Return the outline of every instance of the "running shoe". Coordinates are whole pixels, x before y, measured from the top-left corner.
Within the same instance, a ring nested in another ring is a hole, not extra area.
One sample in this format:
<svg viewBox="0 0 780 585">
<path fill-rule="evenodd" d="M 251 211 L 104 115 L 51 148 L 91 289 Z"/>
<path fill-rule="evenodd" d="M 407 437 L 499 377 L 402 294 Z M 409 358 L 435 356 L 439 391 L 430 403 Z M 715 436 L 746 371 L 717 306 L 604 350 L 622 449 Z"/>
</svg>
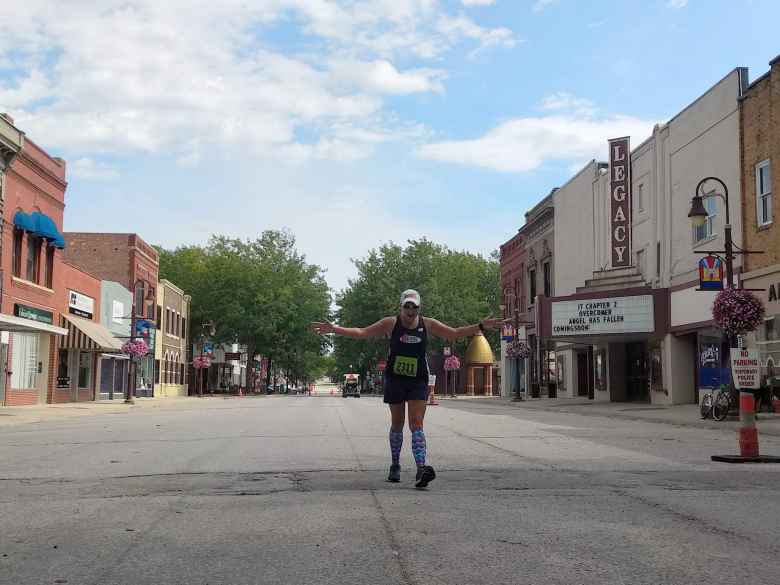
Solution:
<svg viewBox="0 0 780 585">
<path fill-rule="evenodd" d="M 401 468 L 399 463 L 393 463 L 390 467 L 388 478 L 388 481 L 395 483 L 400 482 L 400 472 Z"/>
<path fill-rule="evenodd" d="M 429 483 L 435 479 L 436 475 L 434 469 L 428 465 L 418 467 L 415 486 L 416 488 L 421 489 L 426 488 Z"/>
</svg>

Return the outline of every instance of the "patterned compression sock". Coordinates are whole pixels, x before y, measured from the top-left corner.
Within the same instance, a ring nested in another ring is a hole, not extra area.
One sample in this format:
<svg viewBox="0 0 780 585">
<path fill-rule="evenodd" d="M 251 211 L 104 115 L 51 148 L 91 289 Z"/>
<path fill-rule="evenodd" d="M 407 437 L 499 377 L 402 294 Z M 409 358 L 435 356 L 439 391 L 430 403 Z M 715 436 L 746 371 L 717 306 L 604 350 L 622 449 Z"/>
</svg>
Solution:
<svg viewBox="0 0 780 585">
<path fill-rule="evenodd" d="M 403 431 L 395 431 L 391 429 L 389 433 L 389 439 L 392 461 L 393 464 L 398 464 L 402 447 L 403 441 Z"/>
<path fill-rule="evenodd" d="M 412 432 L 412 450 L 415 461 L 418 467 L 424 466 L 426 462 L 426 438 L 423 429 L 417 429 Z"/>
</svg>

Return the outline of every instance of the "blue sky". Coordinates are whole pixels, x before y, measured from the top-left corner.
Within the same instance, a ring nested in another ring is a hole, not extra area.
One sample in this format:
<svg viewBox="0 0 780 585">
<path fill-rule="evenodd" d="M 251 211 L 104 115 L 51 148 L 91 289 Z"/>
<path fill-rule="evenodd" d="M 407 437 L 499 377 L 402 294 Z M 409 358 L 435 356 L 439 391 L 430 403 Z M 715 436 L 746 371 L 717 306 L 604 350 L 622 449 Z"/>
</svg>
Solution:
<svg viewBox="0 0 780 585">
<path fill-rule="evenodd" d="M 9 112 L 32 140 L 68 162 L 66 230 L 137 232 L 148 241 L 166 246 L 205 242 L 212 232 L 253 238 L 265 229 L 289 228 L 309 260 L 326 268 L 329 285 L 339 290 L 354 273 L 351 262 L 379 244 L 426 236 L 448 246 L 487 254 L 513 235 L 523 220 L 523 213 L 592 157 L 604 158 L 607 138 L 629 134 L 637 145 L 656 123 L 669 119 L 736 66 L 749 66 L 751 80 L 764 73 L 780 48 L 775 24 L 780 20 L 780 3 L 770 0 L 573 1 L 569 0 L 273 0 L 205 2 L 200 0 L 72 2 L 64 10 L 44 0 L 0 5 L 0 111 Z"/>
</svg>

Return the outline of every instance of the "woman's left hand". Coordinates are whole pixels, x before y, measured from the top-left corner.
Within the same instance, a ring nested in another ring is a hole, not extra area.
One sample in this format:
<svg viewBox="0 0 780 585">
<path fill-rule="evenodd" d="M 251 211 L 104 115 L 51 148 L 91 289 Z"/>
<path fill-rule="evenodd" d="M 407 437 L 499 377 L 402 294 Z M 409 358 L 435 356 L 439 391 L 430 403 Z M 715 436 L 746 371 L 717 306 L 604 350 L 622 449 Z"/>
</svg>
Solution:
<svg viewBox="0 0 780 585">
<path fill-rule="evenodd" d="M 491 330 L 496 329 L 502 326 L 504 319 L 489 317 L 482 320 L 483 327 L 487 330 Z"/>
</svg>

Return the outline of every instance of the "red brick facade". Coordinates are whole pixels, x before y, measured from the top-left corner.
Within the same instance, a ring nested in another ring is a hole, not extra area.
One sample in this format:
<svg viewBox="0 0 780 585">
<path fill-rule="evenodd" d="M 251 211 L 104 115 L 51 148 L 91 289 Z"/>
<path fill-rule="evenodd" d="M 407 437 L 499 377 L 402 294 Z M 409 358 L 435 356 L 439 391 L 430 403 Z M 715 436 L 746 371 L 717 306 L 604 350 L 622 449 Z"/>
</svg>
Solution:
<svg viewBox="0 0 780 585">
<path fill-rule="evenodd" d="M 740 101 L 742 188 L 742 207 L 743 229 L 745 248 L 749 250 L 762 250 L 763 254 L 749 254 L 745 256 L 744 263 L 747 272 L 775 265 L 780 263 L 780 230 L 777 226 L 777 218 L 780 214 L 780 207 L 777 203 L 780 190 L 780 56 L 770 62 L 770 71 L 752 83 Z M 774 220 L 765 225 L 758 225 L 756 183 L 756 166 L 765 161 L 769 162 L 771 170 L 772 215 Z"/>
<path fill-rule="evenodd" d="M 6 173 L 5 184 L 5 203 L 3 209 L 0 260 L 2 264 L 2 300 L 0 304 L 0 312 L 14 316 L 16 306 L 20 305 L 52 313 L 53 324 L 58 324 L 64 298 L 63 289 L 62 252 L 43 244 L 37 266 L 32 262 L 33 276 L 28 279 L 28 232 L 18 232 L 21 245 L 18 250 L 20 255 L 14 267 L 14 217 L 19 210 L 29 214 L 38 211 L 50 217 L 61 232 L 62 226 L 66 185 L 64 161 L 52 157 L 27 138 L 22 150 Z M 55 336 L 47 333 L 41 333 L 42 342 L 39 360 L 48 364 L 46 390 L 11 388 L 11 366 L 13 354 L 13 335 L 9 347 L 5 379 L 5 405 L 17 405 L 34 404 L 46 401 L 54 384 Z M 47 283 L 46 251 L 53 250 L 51 278 Z M 48 347 L 44 348 L 48 338 Z"/>
<path fill-rule="evenodd" d="M 504 317 L 511 317 L 511 312 L 515 307 L 514 303 L 519 303 L 518 309 L 521 313 L 525 310 L 524 279 L 525 263 L 527 255 L 523 236 L 519 233 L 500 246 L 500 272 L 501 276 L 502 304 L 506 306 Z"/>
<path fill-rule="evenodd" d="M 152 287 L 157 288 L 159 272 L 159 253 L 136 234 L 119 234 L 76 232 L 66 232 L 64 236 L 66 241 L 65 259 L 102 279 L 116 281 L 133 291 L 134 285 L 139 279 L 147 281 Z M 154 320 L 157 316 L 153 314 L 154 303 L 147 305 L 147 317 Z M 148 284 L 144 293 L 148 293 Z"/>
<path fill-rule="evenodd" d="M 70 314 L 69 305 L 69 292 L 73 291 L 92 298 L 94 303 L 93 321 L 100 322 L 101 280 L 95 276 L 84 271 L 65 260 L 62 264 L 63 284 L 61 298 L 62 302 L 61 309 L 62 314 Z M 92 375 L 89 389 L 78 389 L 75 396 L 69 388 L 58 388 L 55 383 L 50 386 L 49 397 L 49 403 L 61 403 L 75 401 L 90 401 L 95 399 L 95 395 L 97 375 L 97 354 L 92 354 Z M 59 352 L 55 351 L 54 356 L 55 378 L 56 383 L 56 369 L 59 365 Z"/>
</svg>

